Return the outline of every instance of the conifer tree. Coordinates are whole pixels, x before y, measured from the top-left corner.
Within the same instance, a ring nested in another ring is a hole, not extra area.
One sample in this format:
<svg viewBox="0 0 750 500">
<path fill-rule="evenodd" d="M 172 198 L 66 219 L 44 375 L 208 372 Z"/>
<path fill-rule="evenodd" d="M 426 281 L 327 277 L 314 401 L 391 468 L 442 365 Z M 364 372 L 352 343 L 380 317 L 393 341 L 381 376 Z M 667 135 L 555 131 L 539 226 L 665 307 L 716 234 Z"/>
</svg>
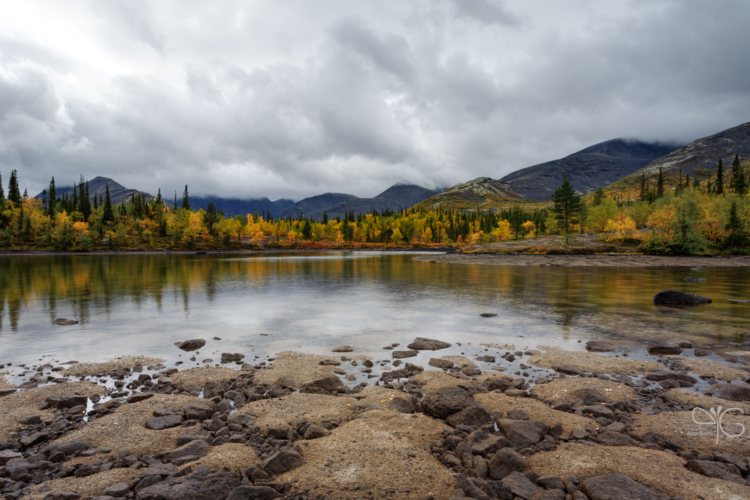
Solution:
<svg viewBox="0 0 750 500">
<path fill-rule="evenodd" d="M 718 194 L 723 194 L 724 192 L 723 166 L 722 158 L 719 158 L 717 169 L 717 176 L 715 186 L 715 192 L 718 196 Z"/>
<path fill-rule="evenodd" d="M 656 197 L 659 198 L 663 197 L 664 193 L 664 181 L 663 172 L 661 168 L 661 166 L 659 170 L 659 175 L 657 181 L 656 193 Z"/>
<path fill-rule="evenodd" d="M 603 189 L 600 185 L 595 192 L 592 201 L 592 206 L 598 206 L 601 204 L 604 197 L 604 191 Z"/>
<path fill-rule="evenodd" d="M 49 196 L 48 203 L 48 214 L 54 221 L 55 213 L 56 215 L 57 199 L 56 188 L 55 184 L 54 175 L 50 182 L 49 189 L 48 198 Z"/>
<path fill-rule="evenodd" d="M 737 212 L 737 206 L 736 201 L 733 201 L 730 208 L 729 220 L 725 228 L 730 234 L 725 238 L 724 243 L 727 246 L 745 246 L 748 242 L 748 233 Z"/>
<path fill-rule="evenodd" d="M 323 225 L 327 225 L 329 221 L 329 217 L 328 216 L 327 211 L 324 211 L 322 218 L 322 223 Z"/>
<path fill-rule="evenodd" d="M 2 185 L 2 177 L 0 174 L 0 208 L 2 208 L 4 206 L 5 202 L 5 196 L 4 191 Z"/>
<path fill-rule="evenodd" d="M 640 201 L 645 201 L 647 196 L 645 173 L 642 173 L 640 187 L 640 192 L 639 197 Z"/>
<path fill-rule="evenodd" d="M 106 186 L 105 198 L 103 210 L 102 221 L 105 225 L 114 222 L 114 216 L 113 209 L 110 196 L 108 183 Z"/>
<path fill-rule="evenodd" d="M 157 196 L 156 201 L 159 204 L 163 204 L 163 202 L 160 188 L 159 187 Z"/>
<path fill-rule="evenodd" d="M 185 188 L 183 195 L 182 202 L 182 209 L 185 209 L 190 210 L 189 196 L 188 191 L 188 185 L 186 185 Z"/>
<path fill-rule="evenodd" d="M 744 172 L 739 159 L 739 155 L 735 155 L 732 166 L 732 177 L 733 189 L 736 194 L 742 196 L 746 193 L 747 189 L 747 181 L 745 178 Z"/>
<path fill-rule="evenodd" d="M 21 203 L 21 197 L 17 179 L 17 171 L 14 169 L 11 173 L 8 188 L 8 201 L 12 201 L 17 205 Z"/>
<path fill-rule="evenodd" d="M 568 244 L 568 238 L 571 226 L 577 224 L 579 221 L 577 217 L 581 209 L 581 204 L 580 197 L 576 195 L 570 182 L 566 177 L 560 187 L 556 189 L 552 196 L 552 200 L 554 204 L 552 209 L 559 226 L 562 230 L 565 237 L 566 244 Z"/>
<path fill-rule="evenodd" d="M 209 233 L 209 234 L 213 236 L 213 227 L 217 219 L 216 214 L 216 210 L 215 206 L 213 202 L 209 202 L 207 206 L 206 211 L 204 215 L 204 223 Z"/>
</svg>

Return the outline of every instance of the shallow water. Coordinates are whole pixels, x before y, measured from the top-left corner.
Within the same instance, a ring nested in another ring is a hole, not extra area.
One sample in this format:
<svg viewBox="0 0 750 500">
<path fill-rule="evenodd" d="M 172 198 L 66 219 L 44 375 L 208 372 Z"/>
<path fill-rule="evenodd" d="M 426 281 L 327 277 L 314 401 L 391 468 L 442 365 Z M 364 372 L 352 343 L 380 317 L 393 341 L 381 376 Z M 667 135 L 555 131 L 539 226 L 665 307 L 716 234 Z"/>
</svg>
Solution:
<svg viewBox="0 0 750 500">
<path fill-rule="evenodd" d="M 382 347 L 397 341 L 404 345 L 418 335 L 472 345 L 478 350 L 481 343 L 510 344 L 519 349 L 551 344 L 582 350 L 579 340 L 602 339 L 641 349 L 647 341 L 689 337 L 701 345 L 748 350 L 743 332 L 750 332 L 750 305 L 728 302 L 728 298 L 750 298 L 750 268 L 708 268 L 700 273 L 681 268 L 540 267 L 457 265 L 413 261 L 413 253 L 371 252 L 332 252 L 237 255 L 102 255 L 16 256 L 0 258 L 0 363 L 35 363 L 46 354 L 58 360 L 94 361 L 126 354 L 160 356 L 171 362 L 190 358 L 172 343 L 195 337 L 209 341 L 198 357 L 217 359 L 220 352 L 242 352 L 250 358 L 287 350 L 329 354 L 331 347 L 347 344 L 358 352 L 388 358 Z M 714 304 L 685 309 L 654 307 L 652 296 L 662 289 L 675 289 L 711 297 Z M 73 318 L 81 322 L 73 326 L 54 326 L 54 318 Z M 708 278 L 705 283 L 685 283 L 687 275 Z M 479 313 L 497 313 L 498 317 L 482 318 Z"/>
</svg>

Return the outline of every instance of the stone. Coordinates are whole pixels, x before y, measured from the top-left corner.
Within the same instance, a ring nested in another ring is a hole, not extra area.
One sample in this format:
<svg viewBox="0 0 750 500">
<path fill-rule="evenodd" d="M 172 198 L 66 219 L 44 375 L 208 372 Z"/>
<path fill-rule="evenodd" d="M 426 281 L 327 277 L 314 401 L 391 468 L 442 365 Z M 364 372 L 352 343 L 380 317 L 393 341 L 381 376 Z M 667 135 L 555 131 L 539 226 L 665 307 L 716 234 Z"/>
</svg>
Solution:
<svg viewBox="0 0 750 500">
<path fill-rule="evenodd" d="M 301 392 L 315 392 L 315 389 L 329 393 L 334 392 L 339 387 L 341 387 L 345 384 L 335 375 L 330 375 L 330 376 L 315 380 L 304 384 L 301 389 Z"/>
<path fill-rule="evenodd" d="M 49 456 L 55 453 L 59 453 L 66 457 L 80 451 L 81 452 L 89 449 L 91 447 L 86 443 L 79 440 L 74 440 L 72 441 L 67 441 L 50 444 L 41 451 L 42 454 Z"/>
<path fill-rule="evenodd" d="M 707 280 L 706 278 L 694 277 L 691 276 L 684 279 L 685 282 L 706 282 Z"/>
<path fill-rule="evenodd" d="M 126 403 L 136 403 L 150 398 L 153 397 L 153 393 L 144 393 L 140 392 L 142 393 L 134 393 L 127 397 Z"/>
<path fill-rule="evenodd" d="M 287 448 L 283 448 L 276 452 L 275 452 L 262 462 L 261 469 L 271 476 L 277 476 L 302 465 L 303 461 L 302 456 L 294 450 Z"/>
<path fill-rule="evenodd" d="M 601 444 L 608 446 L 638 446 L 638 443 L 634 440 L 626 435 L 618 432 L 609 431 L 605 431 L 598 434 L 596 441 Z"/>
<path fill-rule="evenodd" d="M 532 421 L 521 421 L 505 419 L 501 419 L 497 421 L 498 426 L 513 447 L 519 449 L 525 448 L 539 443 L 549 431 L 548 425 L 542 422 Z"/>
<path fill-rule="evenodd" d="M 399 397 L 395 397 L 391 402 L 391 408 L 401 413 L 409 413 L 407 414 L 415 413 L 415 407 L 413 403 L 408 400 L 404 398 Z"/>
<path fill-rule="evenodd" d="M 549 474 L 547 475 L 541 476 L 536 479 L 536 484 L 542 488 L 547 489 L 558 489 L 563 490 L 565 489 L 565 485 L 562 479 L 558 475 L 554 474 Z"/>
<path fill-rule="evenodd" d="M 319 362 L 319 365 L 324 366 L 340 366 L 341 362 L 331 359 L 327 359 Z M 348 373 L 344 370 L 340 370 L 344 372 L 341 374 L 345 374 Z M 336 370 L 333 371 L 336 372 Z"/>
<path fill-rule="evenodd" d="M 480 317 L 486 318 L 495 317 L 499 315 L 496 313 L 482 313 L 481 312 Z"/>
<path fill-rule="evenodd" d="M 608 342 L 604 341 L 588 341 L 585 346 L 588 351 L 597 352 L 612 352 L 617 350 L 616 346 Z"/>
<path fill-rule="evenodd" d="M 566 496 L 565 491 L 561 489 L 552 489 L 548 490 L 540 490 L 533 494 L 530 500 L 565 500 Z"/>
<path fill-rule="evenodd" d="M 525 500 L 530 500 L 534 494 L 541 490 L 535 485 L 525 476 L 517 472 L 513 472 L 501 480 L 502 484 L 511 491 L 512 494 Z"/>
<path fill-rule="evenodd" d="M 525 461 L 524 457 L 514 450 L 510 448 L 503 448 L 496 452 L 490 459 L 488 463 L 488 476 L 494 479 L 500 480 L 508 476 L 513 472 L 522 472 L 526 467 Z"/>
<path fill-rule="evenodd" d="M 478 356 L 476 359 L 477 361 L 489 363 L 493 363 L 497 362 L 495 356 L 488 355 L 484 355 L 482 356 Z"/>
<path fill-rule="evenodd" d="M 655 295 L 653 301 L 654 305 L 694 305 L 709 304 L 713 302 L 710 298 L 702 297 L 694 294 L 690 294 L 677 291 L 667 290 L 665 291 L 661 291 Z"/>
<path fill-rule="evenodd" d="M 207 400 L 197 401 L 185 404 L 183 408 L 186 420 L 205 420 L 211 418 L 216 410 L 217 405 L 213 401 Z"/>
<path fill-rule="evenodd" d="M 202 339 L 193 339 L 174 343 L 177 347 L 185 351 L 191 351 L 199 349 L 203 347 L 206 343 L 206 341 Z"/>
<path fill-rule="evenodd" d="M 320 425 L 312 424 L 308 428 L 305 432 L 304 439 L 309 440 L 321 438 L 329 435 L 330 433 L 329 431 Z"/>
<path fill-rule="evenodd" d="M 103 495 L 113 497 L 115 498 L 124 497 L 128 494 L 129 490 L 128 483 L 123 482 L 109 487 L 104 490 Z"/>
<path fill-rule="evenodd" d="M 722 383 L 711 385 L 707 392 L 720 398 L 733 401 L 750 401 L 750 384 Z"/>
<path fill-rule="evenodd" d="M 170 428 L 175 427 L 181 425 L 183 420 L 181 416 L 177 415 L 166 415 L 168 416 L 156 417 L 149 419 L 145 423 L 145 428 L 153 430 L 161 430 Z"/>
<path fill-rule="evenodd" d="M 245 355 L 240 353 L 222 353 L 221 356 L 221 362 L 223 363 L 236 362 L 240 361 L 244 359 Z"/>
<path fill-rule="evenodd" d="M 422 399 L 422 405 L 426 414 L 435 418 L 444 419 L 469 407 L 478 406 L 478 404 L 467 391 L 458 387 L 450 387 L 446 388 L 442 388 L 434 392 L 427 393 Z"/>
<path fill-rule="evenodd" d="M 398 359 L 413 357 L 418 355 L 418 351 L 414 350 L 408 350 L 404 351 L 392 351 L 392 357 Z"/>
<path fill-rule="evenodd" d="M 171 475 L 177 472 L 177 468 L 174 464 L 168 463 L 155 463 L 146 468 L 141 470 L 139 477 L 143 478 L 156 476 L 161 477 L 166 477 Z"/>
<path fill-rule="evenodd" d="M 668 341 L 676 344 L 680 347 L 684 349 L 688 349 L 696 347 L 696 343 L 688 339 L 672 339 Z"/>
<path fill-rule="evenodd" d="M 75 320 L 71 319 L 63 318 L 58 318 L 54 320 L 54 325 L 67 326 L 72 325 L 79 324 L 79 322 Z"/>
<path fill-rule="evenodd" d="M 354 349 L 350 346 L 341 346 L 333 349 L 332 348 L 332 352 L 340 353 L 353 352 Z"/>
<path fill-rule="evenodd" d="M 591 405 L 597 403 L 601 403 L 605 402 L 605 398 L 603 394 L 599 391 L 595 389 L 588 388 L 584 388 L 573 391 L 572 396 L 577 400 L 582 401 L 584 405 Z"/>
<path fill-rule="evenodd" d="M 40 416 L 35 414 L 31 414 L 33 415 L 28 415 L 18 420 L 23 425 L 36 425 L 41 424 L 42 420 Z"/>
<path fill-rule="evenodd" d="M 22 453 L 15 452 L 11 450 L 2 450 L 0 453 L 0 466 L 5 466 L 7 462 L 13 459 L 18 459 L 23 457 Z"/>
<path fill-rule="evenodd" d="M 49 397 L 46 400 L 50 408 L 57 409 L 67 409 L 82 405 L 85 407 L 88 401 L 88 397 L 75 394 L 62 394 Z"/>
<path fill-rule="evenodd" d="M 699 381 L 696 378 L 686 373 L 677 372 L 669 370 L 654 370 L 646 373 L 644 377 L 649 381 L 676 380 L 681 380 L 687 382 L 691 384 L 695 384 Z"/>
<path fill-rule="evenodd" d="M 187 456 L 191 456 L 202 457 L 207 455 L 211 447 L 204 441 L 200 440 L 196 440 L 174 449 L 167 453 L 170 459 L 174 462 L 178 459 Z"/>
<path fill-rule="evenodd" d="M 744 485 L 748 485 L 742 478 L 740 470 L 735 466 L 731 464 L 704 460 L 689 460 L 684 467 L 691 471 L 709 477 L 717 478 L 737 482 Z"/>
<path fill-rule="evenodd" d="M 431 358 L 428 363 L 428 365 L 438 368 L 446 370 L 452 369 L 454 365 L 453 362 L 447 360 L 436 358 Z"/>
<path fill-rule="evenodd" d="M 180 446 L 197 440 L 204 441 L 208 443 L 212 437 L 209 431 L 203 429 L 200 425 L 196 425 L 196 426 L 185 429 L 180 435 L 177 439 L 177 445 Z"/>
<path fill-rule="evenodd" d="M 182 500 L 186 499 L 197 500 L 212 500 L 226 498 L 232 490 L 240 486 L 239 480 L 230 472 L 219 470 L 213 470 L 200 466 L 193 472 L 184 476 L 166 480 L 139 491 L 136 496 L 136 500 Z"/>
<path fill-rule="evenodd" d="M 614 413 L 610 409 L 603 405 L 591 405 L 589 406 L 585 406 L 578 408 L 583 414 L 587 415 L 592 416 L 596 419 L 602 417 L 612 420 L 614 419 Z"/>
<path fill-rule="evenodd" d="M 408 349 L 419 350 L 436 350 L 445 349 L 451 347 L 450 343 L 432 339 L 417 337 L 412 343 L 407 346 Z"/>
<path fill-rule="evenodd" d="M 648 345 L 647 348 L 648 353 L 654 355 L 677 355 L 682 353 L 682 348 L 678 345 L 674 343 L 668 342 L 659 342 L 657 343 Z"/>
<path fill-rule="evenodd" d="M 461 425 L 473 427 L 479 427 L 491 421 L 490 412 L 483 406 L 479 405 L 467 408 L 451 415 L 445 419 L 447 424 L 455 428 Z"/>
<path fill-rule="evenodd" d="M 700 348 L 696 348 L 693 354 L 697 357 L 703 357 L 711 355 L 711 352 L 708 350 Z"/>
<path fill-rule="evenodd" d="M 636 482 L 617 472 L 595 477 L 584 480 L 581 485 L 581 490 L 587 495 L 590 500 L 669 500 L 669 497 L 655 492 L 646 486 Z"/>
<path fill-rule="evenodd" d="M 475 367 L 469 366 L 465 366 L 460 370 L 466 375 L 470 377 L 473 377 L 481 375 L 481 370 Z"/>
<path fill-rule="evenodd" d="M 273 500 L 282 496 L 273 488 L 268 486 L 241 486 L 231 491 L 226 500 Z"/>
</svg>

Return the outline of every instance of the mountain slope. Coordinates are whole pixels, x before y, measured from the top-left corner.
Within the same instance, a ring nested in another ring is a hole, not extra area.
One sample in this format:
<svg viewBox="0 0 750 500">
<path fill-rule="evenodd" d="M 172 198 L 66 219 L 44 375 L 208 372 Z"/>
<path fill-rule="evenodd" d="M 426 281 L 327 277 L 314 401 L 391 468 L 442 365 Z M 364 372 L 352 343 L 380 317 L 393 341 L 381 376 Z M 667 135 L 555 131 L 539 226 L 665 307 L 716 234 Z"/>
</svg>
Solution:
<svg viewBox="0 0 750 500">
<path fill-rule="evenodd" d="M 407 208 L 416 205 L 416 204 L 441 192 L 440 190 L 430 190 L 417 185 L 409 184 L 397 184 L 376 196 L 375 199 L 383 198 L 396 201 L 402 207 Z"/>
<path fill-rule="evenodd" d="M 549 200 L 552 194 L 565 178 L 569 179 L 577 191 L 584 193 L 592 192 L 600 186 L 605 186 L 638 170 L 651 162 L 676 150 L 680 146 L 656 143 L 649 143 L 635 140 L 613 139 L 592 146 L 561 159 L 527 167 L 507 175 L 499 180 L 510 183 L 514 191 L 526 198 L 535 201 Z"/>
<path fill-rule="evenodd" d="M 485 177 L 481 177 L 471 181 L 459 184 L 451 188 L 421 202 L 416 206 L 429 210 L 445 209 L 452 210 L 488 210 L 497 208 L 501 205 L 516 201 L 522 197 L 506 182 Z"/>
<path fill-rule="evenodd" d="M 112 203 L 119 204 L 123 202 L 129 202 L 133 194 L 141 194 L 145 196 L 147 201 L 156 197 L 152 195 L 135 189 L 126 188 L 110 178 L 98 176 L 88 182 L 89 186 L 89 197 L 93 199 L 93 196 L 100 195 L 104 199 L 107 185 L 109 186 L 110 196 Z M 71 185 L 64 187 L 56 187 L 57 197 L 61 199 L 63 195 L 71 196 L 73 188 Z M 35 198 L 41 198 L 43 194 L 39 193 Z"/>
<path fill-rule="evenodd" d="M 209 202 L 213 203 L 217 210 L 223 209 L 226 215 L 244 215 L 256 212 L 260 214 L 264 212 L 269 212 L 275 217 L 279 215 L 284 209 L 293 205 L 295 201 L 287 199 L 281 199 L 272 201 L 267 198 L 253 199 L 227 198 L 216 196 L 190 196 L 190 204 L 193 209 L 206 208 Z"/>
<path fill-rule="evenodd" d="M 327 193 L 307 198 L 306 198 L 284 209 L 280 212 L 279 216 L 284 217 L 290 216 L 294 217 L 305 216 L 310 216 L 318 212 L 322 213 L 325 210 L 340 203 L 353 199 L 359 199 L 355 195 L 336 193 Z"/>
</svg>

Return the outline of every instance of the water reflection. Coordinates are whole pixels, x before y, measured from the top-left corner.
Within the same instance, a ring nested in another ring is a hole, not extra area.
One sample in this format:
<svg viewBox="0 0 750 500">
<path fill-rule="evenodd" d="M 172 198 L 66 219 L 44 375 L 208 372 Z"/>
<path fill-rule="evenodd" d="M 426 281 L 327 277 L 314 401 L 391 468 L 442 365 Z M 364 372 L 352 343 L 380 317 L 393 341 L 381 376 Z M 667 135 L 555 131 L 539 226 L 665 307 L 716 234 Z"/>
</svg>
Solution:
<svg viewBox="0 0 750 500">
<path fill-rule="evenodd" d="M 438 264 L 412 261 L 412 255 L 334 252 L 326 254 L 286 254 L 243 257 L 179 255 L 105 255 L 25 256 L 0 258 L 0 354 L 24 355 L 32 348 L 96 355 L 132 353 L 153 354 L 188 336 L 222 336 L 239 346 L 268 346 L 275 348 L 321 347 L 357 338 L 375 349 L 381 343 L 422 335 L 456 341 L 515 342 L 562 343 L 591 338 L 646 340 L 687 336 L 705 344 L 744 342 L 742 332 L 750 330 L 749 306 L 729 303 L 726 298 L 750 298 L 750 272 L 746 269 L 710 269 L 701 275 L 710 279 L 704 283 L 684 283 L 689 270 L 673 268 L 634 269 L 630 268 L 509 267 Z M 652 306 L 653 294 L 667 288 L 698 293 L 715 299 L 711 306 L 680 310 L 666 310 Z M 63 328 L 52 325 L 56 317 L 74 317 L 81 325 Z M 477 318 L 480 312 L 499 312 L 493 321 Z"/>
</svg>

